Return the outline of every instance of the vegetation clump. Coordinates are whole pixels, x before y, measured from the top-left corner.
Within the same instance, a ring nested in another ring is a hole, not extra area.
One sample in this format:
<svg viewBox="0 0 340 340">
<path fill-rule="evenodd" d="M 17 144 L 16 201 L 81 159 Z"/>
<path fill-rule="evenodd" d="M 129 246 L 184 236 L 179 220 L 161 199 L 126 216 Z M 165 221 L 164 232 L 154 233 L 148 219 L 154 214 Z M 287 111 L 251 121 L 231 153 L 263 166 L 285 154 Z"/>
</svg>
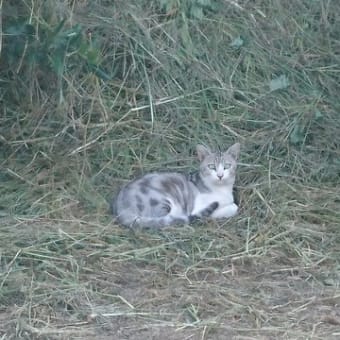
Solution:
<svg viewBox="0 0 340 340">
<path fill-rule="evenodd" d="M 340 162 L 339 70 L 340 2 L 334 0 L 268 1 L 163 0 L 117 1 L 12 0 L 1 1 L 0 128 L 0 339 L 151 339 L 244 339 L 335 339 L 339 338 L 340 302 L 339 222 Z M 224 147 L 238 141 L 242 146 L 237 184 L 240 214 L 228 221 L 196 223 L 190 226 L 152 230 L 134 231 L 118 226 L 108 210 L 112 196 L 126 181 L 147 171 L 160 170 L 189 171 L 197 165 L 193 149 L 199 143 Z"/>
</svg>

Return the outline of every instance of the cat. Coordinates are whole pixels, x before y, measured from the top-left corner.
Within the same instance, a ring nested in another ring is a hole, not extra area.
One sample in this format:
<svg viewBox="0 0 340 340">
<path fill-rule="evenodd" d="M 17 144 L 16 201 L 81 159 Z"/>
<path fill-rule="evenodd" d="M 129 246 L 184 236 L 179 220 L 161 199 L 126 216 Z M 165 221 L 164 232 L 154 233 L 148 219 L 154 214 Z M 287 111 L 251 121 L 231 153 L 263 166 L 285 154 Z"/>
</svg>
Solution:
<svg viewBox="0 0 340 340">
<path fill-rule="evenodd" d="M 196 145 L 197 155 L 200 162 L 199 170 L 191 174 L 184 174 L 173 172 L 164 173 L 160 172 L 150 173 L 129 183 L 121 189 L 112 206 L 120 224 L 131 227 L 150 227 L 158 228 L 178 224 L 187 224 L 201 218 L 210 218 L 215 219 L 228 218 L 237 214 L 238 206 L 234 203 L 233 190 L 235 179 L 237 163 L 240 151 L 240 144 L 236 143 L 224 152 L 213 152 L 208 148 L 202 145 Z"/>
</svg>

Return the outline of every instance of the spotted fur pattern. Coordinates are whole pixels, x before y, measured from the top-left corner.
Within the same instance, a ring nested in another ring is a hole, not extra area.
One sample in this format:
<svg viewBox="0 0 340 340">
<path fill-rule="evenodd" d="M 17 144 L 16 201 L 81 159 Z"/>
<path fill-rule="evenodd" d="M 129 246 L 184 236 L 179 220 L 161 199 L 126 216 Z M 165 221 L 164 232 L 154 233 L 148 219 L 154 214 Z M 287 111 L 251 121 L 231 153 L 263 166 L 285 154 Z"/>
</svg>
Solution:
<svg viewBox="0 0 340 340">
<path fill-rule="evenodd" d="M 226 218 L 234 216 L 237 212 L 238 208 L 234 202 L 233 193 L 233 187 L 235 179 L 237 161 L 241 145 L 237 143 L 224 152 L 212 152 L 207 148 L 201 145 L 197 145 L 197 152 L 200 163 L 199 171 L 187 175 L 178 173 L 150 173 L 127 184 L 121 190 L 113 203 L 113 207 L 119 222 L 125 226 L 136 227 L 164 227 L 169 225 L 189 223 L 198 218 Z"/>
</svg>

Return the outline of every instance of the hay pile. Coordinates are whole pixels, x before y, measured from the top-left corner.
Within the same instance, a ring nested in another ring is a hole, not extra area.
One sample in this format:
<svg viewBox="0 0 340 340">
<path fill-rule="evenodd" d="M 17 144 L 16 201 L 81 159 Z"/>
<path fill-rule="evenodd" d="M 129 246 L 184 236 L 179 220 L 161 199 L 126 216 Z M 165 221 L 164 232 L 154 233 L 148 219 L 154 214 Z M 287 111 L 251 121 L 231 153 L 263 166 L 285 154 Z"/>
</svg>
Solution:
<svg viewBox="0 0 340 340">
<path fill-rule="evenodd" d="M 0 179 L 0 339 L 337 339 L 340 334 L 340 247 L 340 160 L 339 71 L 340 1 L 254 1 L 173 0 L 131 1 L 14 1 L 2 2 L 2 43 L 0 73 Z M 134 232 L 117 226 L 110 215 L 109 204 L 113 194 L 126 181 L 141 173 L 158 169 L 188 171 L 197 165 L 193 149 L 197 143 L 226 146 L 236 141 L 243 144 L 237 182 L 241 210 L 239 216 L 224 222 L 197 223 L 191 226 Z"/>
</svg>

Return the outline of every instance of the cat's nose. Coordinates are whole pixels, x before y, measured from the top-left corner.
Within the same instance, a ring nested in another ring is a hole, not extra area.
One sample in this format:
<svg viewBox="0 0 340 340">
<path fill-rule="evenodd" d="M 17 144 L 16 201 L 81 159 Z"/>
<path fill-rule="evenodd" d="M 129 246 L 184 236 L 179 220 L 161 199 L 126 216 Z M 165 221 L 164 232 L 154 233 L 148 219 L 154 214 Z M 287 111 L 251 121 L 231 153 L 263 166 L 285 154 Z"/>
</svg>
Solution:
<svg viewBox="0 0 340 340">
<path fill-rule="evenodd" d="M 216 176 L 220 179 L 218 180 L 222 180 L 223 176 L 223 174 L 219 174 Z"/>
</svg>

